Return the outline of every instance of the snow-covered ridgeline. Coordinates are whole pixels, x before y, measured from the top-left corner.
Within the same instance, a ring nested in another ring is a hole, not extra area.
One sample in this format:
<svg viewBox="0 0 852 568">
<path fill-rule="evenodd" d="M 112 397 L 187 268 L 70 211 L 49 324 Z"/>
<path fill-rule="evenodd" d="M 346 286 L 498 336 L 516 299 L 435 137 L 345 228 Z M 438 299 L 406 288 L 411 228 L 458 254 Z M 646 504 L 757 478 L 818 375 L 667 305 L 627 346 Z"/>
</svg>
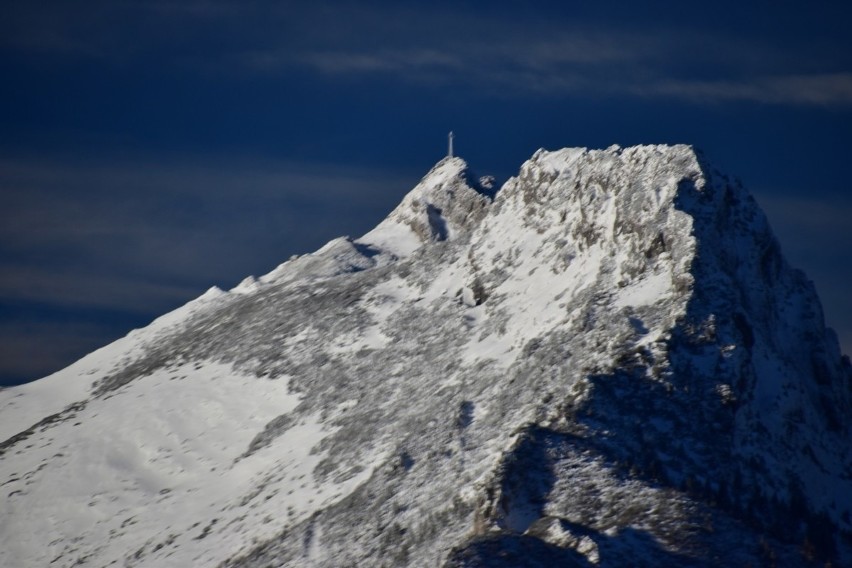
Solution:
<svg viewBox="0 0 852 568">
<path fill-rule="evenodd" d="M 812 514 L 849 529 L 850 371 L 825 327 L 812 285 L 784 262 L 764 217 L 745 190 L 715 170 L 688 145 L 602 149 L 539 150 L 497 194 L 473 179 L 464 160 L 450 157 L 439 162 L 377 228 L 358 239 L 341 238 L 226 292 L 213 291 L 46 380 L 0 393 L 0 427 L 12 437 L 1 444 L 0 481 L 9 492 L 9 513 L 0 524 L 2 562 L 68 565 L 78 561 L 132 565 L 432 565 L 441 558 L 458 567 L 478 553 L 492 563 L 521 536 L 557 562 L 641 559 L 649 565 L 677 564 L 686 553 L 742 565 L 760 558 L 761 523 L 790 519 L 789 536 L 821 525 L 782 506 L 804 499 Z M 767 537 L 780 561 L 798 564 L 798 543 L 777 542 L 778 530 Z M 704 531 L 712 516 L 714 537 Z"/>
</svg>

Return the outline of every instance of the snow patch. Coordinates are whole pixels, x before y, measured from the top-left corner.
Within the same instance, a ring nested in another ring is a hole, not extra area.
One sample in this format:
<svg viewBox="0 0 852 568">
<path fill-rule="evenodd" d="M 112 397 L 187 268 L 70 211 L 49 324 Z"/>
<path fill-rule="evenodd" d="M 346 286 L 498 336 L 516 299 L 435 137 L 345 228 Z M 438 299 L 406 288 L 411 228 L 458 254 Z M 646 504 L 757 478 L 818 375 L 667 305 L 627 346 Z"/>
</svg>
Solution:
<svg viewBox="0 0 852 568">
<path fill-rule="evenodd" d="M 658 272 L 650 275 L 618 290 L 612 301 L 615 308 L 631 307 L 636 308 L 653 304 L 668 296 L 671 290 L 672 284 L 671 274 L 668 272 Z"/>
</svg>

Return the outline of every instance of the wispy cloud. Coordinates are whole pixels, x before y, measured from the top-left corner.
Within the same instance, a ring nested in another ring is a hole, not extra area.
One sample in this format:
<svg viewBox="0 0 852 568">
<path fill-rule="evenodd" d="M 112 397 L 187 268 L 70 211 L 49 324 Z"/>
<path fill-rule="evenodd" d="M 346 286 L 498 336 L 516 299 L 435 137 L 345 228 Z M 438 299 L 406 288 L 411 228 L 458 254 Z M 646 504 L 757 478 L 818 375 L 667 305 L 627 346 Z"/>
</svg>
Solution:
<svg viewBox="0 0 852 568">
<path fill-rule="evenodd" d="M 328 75 L 341 75 L 371 73 L 397 73 L 429 69 L 442 70 L 446 72 L 464 70 L 466 62 L 454 53 L 428 48 L 418 48 L 403 50 L 385 50 L 373 52 L 328 51 L 313 51 L 294 53 L 288 50 L 274 51 L 262 50 L 245 53 L 241 57 L 248 66 L 260 71 L 279 71 L 283 68 L 293 66 L 303 66 Z"/>
<path fill-rule="evenodd" d="M 505 96 L 546 95 L 622 96 L 676 99 L 697 103 L 722 103 L 736 101 L 789 105 L 846 106 L 852 104 L 852 73 L 842 68 L 834 72 L 812 72 L 808 69 L 824 67 L 785 49 L 748 41 L 671 31 L 654 34 L 643 34 L 627 31 L 559 30 L 539 38 L 521 34 L 509 35 L 496 42 L 489 38 L 448 38 L 446 43 L 435 42 L 429 45 L 336 46 L 330 48 L 278 49 L 260 49 L 240 54 L 235 60 L 258 72 L 281 73 L 294 68 L 309 69 L 328 78 L 384 78 L 416 84 L 463 87 L 467 90 L 495 93 Z"/>
<path fill-rule="evenodd" d="M 747 101 L 774 104 L 844 106 L 852 105 L 852 73 L 842 72 L 840 73 L 804 75 L 800 74 L 742 79 L 738 80 L 723 79 L 719 80 L 664 80 L 633 86 L 635 93 L 645 96 L 662 96 L 714 103 L 734 101 Z"/>
<path fill-rule="evenodd" d="M 852 70 L 841 39 L 805 42 L 791 33 L 780 39 L 721 32 L 710 26 L 699 27 L 648 20 L 614 23 L 569 16 L 567 12 L 548 18 L 548 12 L 488 11 L 427 5 L 383 5 L 340 1 L 319 3 L 229 2 L 194 0 L 186 2 L 94 2 L 84 11 L 63 2 L 47 10 L 17 7 L 0 26 L 0 44 L 8 48 L 98 57 L 125 63 L 128 59 L 149 57 L 199 73 L 258 73 L 286 77 L 297 71 L 308 71 L 325 80 L 385 80 L 414 85 L 455 86 L 475 95 L 521 97 L 531 95 L 621 96 L 681 100 L 699 104 L 739 101 L 781 105 L 849 106 L 852 102 Z"/>
<path fill-rule="evenodd" d="M 852 106 L 852 73 L 847 72 L 708 79 L 683 79 L 661 75 L 649 66 L 620 70 L 620 66 L 587 60 L 579 61 L 568 56 L 537 59 L 531 52 L 518 51 L 501 57 L 493 56 L 476 60 L 472 56 L 460 57 L 452 53 L 424 52 L 360 53 L 330 52 L 301 54 L 299 58 L 288 58 L 288 64 L 305 66 L 325 75 L 337 77 L 345 76 L 392 75 L 397 79 L 414 83 L 477 85 L 484 90 L 500 89 L 499 94 L 506 96 L 521 96 L 533 93 L 554 96 L 576 94 L 678 99 L 699 103 L 715 104 L 740 101 L 787 105 Z M 268 53 L 255 53 L 250 56 L 254 68 L 280 71 L 285 62 Z M 536 47 L 546 52 L 545 45 Z M 634 64 L 642 66 L 643 62 L 637 60 Z"/>
</svg>

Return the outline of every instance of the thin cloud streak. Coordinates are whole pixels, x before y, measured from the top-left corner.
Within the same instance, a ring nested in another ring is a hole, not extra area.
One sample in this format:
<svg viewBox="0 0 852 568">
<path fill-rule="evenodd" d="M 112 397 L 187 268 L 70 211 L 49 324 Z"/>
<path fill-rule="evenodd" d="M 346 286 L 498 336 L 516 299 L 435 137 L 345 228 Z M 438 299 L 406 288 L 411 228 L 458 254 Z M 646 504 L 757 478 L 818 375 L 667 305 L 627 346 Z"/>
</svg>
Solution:
<svg viewBox="0 0 852 568">
<path fill-rule="evenodd" d="M 305 68 L 331 79 L 384 77 L 413 84 L 430 84 L 434 86 L 462 86 L 468 90 L 497 91 L 504 96 L 544 95 L 554 97 L 569 95 L 596 96 L 628 96 L 675 99 L 701 104 L 716 104 L 728 102 L 752 102 L 768 104 L 846 107 L 852 103 L 852 73 L 844 71 L 832 73 L 786 73 L 763 76 L 760 68 L 716 70 L 717 77 L 705 79 L 683 78 L 671 67 L 678 67 L 680 56 L 671 54 L 673 44 L 680 44 L 687 52 L 694 51 L 698 38 L 671 37 L 669 42 L 626 33 L 597 36 L 574 34 L 532 42 L 521 39 L 514 44 L 511 39 L 496 45 L 476 40 L 461 44 L 437 47 L 387 48 L 373 50 L 255 51 L 240 56 L 244 65 L 258 72 L 280 73 L 292 68 Z M 735 57 L 727 40 L 702 37 L 700 41 L 707 45 L 719 45 L 706 51 L 720 57 Z M 763 52 L 759 58 L 768 68 L 777 68 L 771 61 L 784 59 L 784 52 L 767 54 L 764 46 L 739 46 L 746 51 Z M 721 64 L 711 59 L 711 66 Z"/>
<path fill-rule="evenodd" d="M 190 72 L 216 75 L 239 73 L 286 77 L 296 71 L 310 71 L 327 80 L 385 80 L 418 86 L 457 87 L 477 96 L 620 96 L 678 100 L 696 104 L 743 102 L 779 105 L 846 107 L 852 104 L 852 64 L 830 41 L 822 45 L 804 44 L 793 36 L 783 43 L 646 22 L 607 28 L 583 20 L 547 19 L 545 10 L 541 15 L 525 15 L 521 26 L 505 13 L 484 14 L 457 8 L 449 19 L 444 8 L 428 6 L 376 6 L 338 2 L 281 6 L 270 2 L 231 3 L 199 0 L 182 3 L 166 2 L 96 3 L 84 12 L 62 4 L 47 14 L 20 8 L 12 12 L 3 32 L 5 48 L 110 60 L 121 66 L 137 58 L 169 56 L 165 64 Z"/>
<path fill-rule="evenodd" d="M 727 80 L 705 81 L 663 81 L 646 85 L 638 85 L 633 88 L 636 93 L 645 96 L 661 96 L 686 99 L 700 102 L 719 103 L 734 101 L 743 101 L 776 104 L 831 106 L 845 106 L 852 105 L 852 73 L 777 76 L 737 81 Z"/>
</svg>

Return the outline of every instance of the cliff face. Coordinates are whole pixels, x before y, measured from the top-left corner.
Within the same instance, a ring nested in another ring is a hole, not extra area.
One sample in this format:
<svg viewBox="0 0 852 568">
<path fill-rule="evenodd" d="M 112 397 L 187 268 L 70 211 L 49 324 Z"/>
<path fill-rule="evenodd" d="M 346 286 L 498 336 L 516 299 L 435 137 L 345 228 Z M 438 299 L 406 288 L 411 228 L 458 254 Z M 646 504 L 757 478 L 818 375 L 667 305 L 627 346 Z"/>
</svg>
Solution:
<svg viewBox="0 0 852 568">
<path fill-rule="evenodd" d="M 443 159 L 378 227 L 360 239 L 340 239 L 225 293 L 217 290 L 40 382 L 0 393 L 1 475 L 9 494 L 0 558 L 15 565 L 71 565 L 79 559 L 94 565 L 359 566 L 743 565 L 774 561 L 783 566 L 850 558 L 852 371 L 824 324 L 817 296 L 805 276 L 787 266 L 762 213 L 745 190 L 716 171 L 688 146 L 647 146 L 623 149 L 538 151 L 496 194 L 458 158 Z"/>
</svg>

